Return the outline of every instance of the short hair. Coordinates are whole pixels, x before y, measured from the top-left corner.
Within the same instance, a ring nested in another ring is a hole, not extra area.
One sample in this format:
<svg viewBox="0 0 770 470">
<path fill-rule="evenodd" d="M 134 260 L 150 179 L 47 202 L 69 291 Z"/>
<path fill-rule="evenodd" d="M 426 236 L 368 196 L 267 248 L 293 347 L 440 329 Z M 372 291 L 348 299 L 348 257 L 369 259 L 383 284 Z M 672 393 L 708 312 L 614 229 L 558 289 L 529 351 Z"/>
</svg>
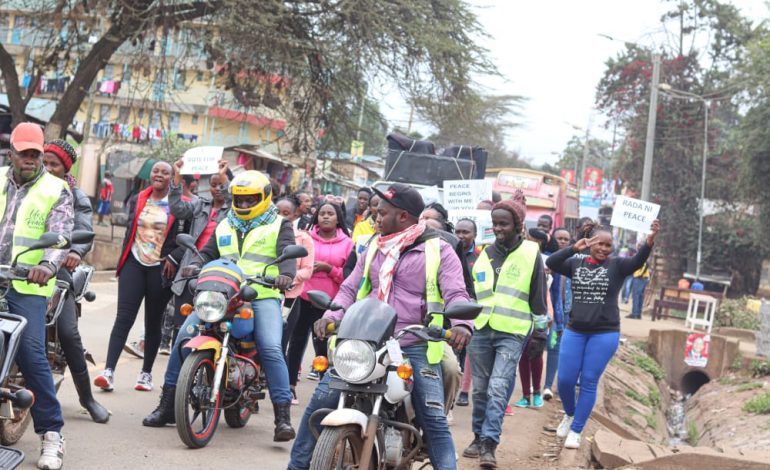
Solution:
<svg viewBox="0 0 770 470">
<path fill-rule="evenodd" d="M 362 187 L 358 190 L 357 194 L 361 192 L 366 192 L 370 197 L 373 195 L 373 191 L 368 187 Z"/>
<path fill-rule="evenodd" d="M 468 222 L 472 224 L 474 233 L 478 233 L 478 228 L 476 223 L 473 219 L 467 218 L 461 218 L 463 219 L 459 219 L 455 225 L 455 229 L 460 222 Z"/>
</svg>

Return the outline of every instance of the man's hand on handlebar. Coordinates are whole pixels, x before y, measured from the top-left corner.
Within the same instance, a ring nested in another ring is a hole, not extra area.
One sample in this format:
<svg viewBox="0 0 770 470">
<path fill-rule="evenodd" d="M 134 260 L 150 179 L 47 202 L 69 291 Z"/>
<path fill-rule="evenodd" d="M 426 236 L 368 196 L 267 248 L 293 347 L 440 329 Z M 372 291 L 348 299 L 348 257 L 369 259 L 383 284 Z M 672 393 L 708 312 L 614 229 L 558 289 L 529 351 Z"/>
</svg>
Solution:
<svg viewBox="0 0 770 470">
<path fill-rule="evenodd" d="M 71 272 L 75 270 L 80 264 L 82 260 L 79 254 L 71 250 L 66 256 L 61 266 Z"/>
<path fill-rule="evenodd" d="M 291 286 L 292 282 L 293 281 L 291 277 L 282 275 L 279 275 L 279 276 L 275 278 L 274 285 L 277 288 L 281 290 L 287 290 Z"/>
<path fill-rule="evenodd" d="M 470 341 L 472 335 L 468 328 L 463 326 L 455 326 L 450 329 L 451 334 L 449 338 L 448 337 L 448 342 L 455 350 L 460 351 L 467 346 Z"/>
<path fill-rule="evenodd" d="M 42 286 L 46 285 L 50 279 L 56 274 L 46 265 L 38 265 L 30 268 L 27 277 L 27 282 L 29 283 L 36 284 Z"/>
<path fill-rule="evenodd" d="M 327 335 L 327 329 L 329 324 L 334 324 L 334 320 L 327 318 L 321 318 L 314 323 L 314 334 L 318 339 L 322 340 L 326 339 Z"/>
</svg>

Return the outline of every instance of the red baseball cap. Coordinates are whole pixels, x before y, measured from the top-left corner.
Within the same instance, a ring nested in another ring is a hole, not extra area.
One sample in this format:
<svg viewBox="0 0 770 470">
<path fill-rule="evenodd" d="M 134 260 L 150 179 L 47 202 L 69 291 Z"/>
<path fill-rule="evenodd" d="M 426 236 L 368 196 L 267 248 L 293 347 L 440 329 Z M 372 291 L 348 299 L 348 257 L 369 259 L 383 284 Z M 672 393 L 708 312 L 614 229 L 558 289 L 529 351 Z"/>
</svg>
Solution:
<svg viewBox="0 0 770 470">
<path fill-rule="evenodd" d="M 41 154 L 44 150 L 44 135 L 40 126 L 36 124 L 28 122 L 24 122 L 17 125 L 13 131 L 10 138 L 10 142 L 13 148 L 18 152 L 33 149 L 39 151 Z"/>
</svg>

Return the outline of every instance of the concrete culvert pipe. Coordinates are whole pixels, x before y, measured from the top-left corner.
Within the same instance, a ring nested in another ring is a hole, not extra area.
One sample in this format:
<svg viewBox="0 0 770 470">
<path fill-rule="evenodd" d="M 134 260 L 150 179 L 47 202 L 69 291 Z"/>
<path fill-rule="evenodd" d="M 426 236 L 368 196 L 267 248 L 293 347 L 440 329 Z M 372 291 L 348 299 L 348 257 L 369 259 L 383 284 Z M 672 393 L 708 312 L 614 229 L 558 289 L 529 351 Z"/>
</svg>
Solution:
<svg viewBox="0 0 770 470">
<path fill-rule="evenodd" d="M 694 370 L 685 373 L 681 380 L 681 391 L 684 396 L 689 396 L 694 394 L 701 387 L 710 381 L 709 376 L 703 372 Z"/>
</svg>

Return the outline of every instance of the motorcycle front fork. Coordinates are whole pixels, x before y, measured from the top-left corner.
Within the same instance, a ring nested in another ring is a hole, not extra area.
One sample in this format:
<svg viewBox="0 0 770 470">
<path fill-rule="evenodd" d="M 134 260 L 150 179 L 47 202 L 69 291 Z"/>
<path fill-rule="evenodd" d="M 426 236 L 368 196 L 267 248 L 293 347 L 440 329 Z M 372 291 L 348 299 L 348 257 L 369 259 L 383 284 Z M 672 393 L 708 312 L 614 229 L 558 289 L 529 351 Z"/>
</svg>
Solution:
<svg viewBox="0 0 770 470">
<path fill-rule="evenodd" d="M 213 388 L 211 393 L 210 404 L 211 408 L 215 407 L 220 393 L 220 385 L 223 379 L 225 372 L 227 369 L 227 363 L 229 351 L 229 342 L 230 334 L 228 331 L 223 338 L 222 346 L 219 359 L 216 364 L 216 368 L 215 372 L 214 381 L 212 385 Z"/>
<path fill-rule="evenodd" d="M 376 400 L 373 407 L 372 412 L 368 420 L 365 432 L 365 438 L 362 445 L 361 454 L 361 459 L 357 468 L 367 469 L 370 465 L 370 461 L 373 456 L 374 445 L 377 438 L 377 432 L 380 422 L 379 412 L 382 404 L 383 396 L 379 395 Z M 341 394 L 341 404 L 344 405 L 343 396 L 345 394 Z"/>
</svg>

